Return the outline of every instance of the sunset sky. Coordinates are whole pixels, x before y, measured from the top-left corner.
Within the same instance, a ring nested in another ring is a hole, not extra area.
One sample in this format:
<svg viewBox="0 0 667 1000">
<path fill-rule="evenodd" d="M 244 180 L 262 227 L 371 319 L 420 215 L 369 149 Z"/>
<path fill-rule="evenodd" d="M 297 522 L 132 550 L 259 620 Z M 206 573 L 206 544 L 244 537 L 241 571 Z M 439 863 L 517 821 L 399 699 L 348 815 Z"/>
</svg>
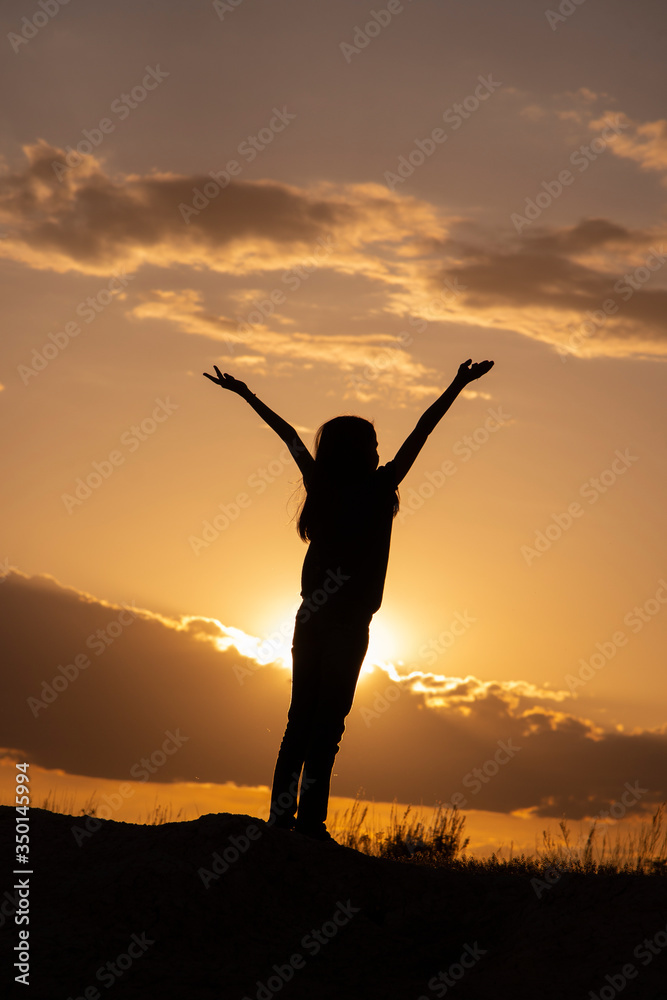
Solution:
<svg viewBox="0 0 667 1000">
<path fill-rule="evenodd" d="M 319 424 L 340 413 L 358 413 L 376 423 L 381 463 L 387 462 L 466 358 L 495 360 L 493 371 L 463 394 L 436 429 L 401 487 L 383 606 L 372 622 L 370 652 L 337 761 L 332 796 L 431 806 L 461 792 L 483 842 L 529 839 L 545 820 L 593 818 L 622 800 L 627 783 L 642 790 L 622 818 L 649 816 L 667 796 L 665 361 L 667 354 L 667 128 L 664 109 L 667 12 L 657 0 L 553 5 L 512 2 L 270 3 L 253 0 L 156 4 L 6 0 L 2 12 L 4 102 L 0 178 L 0 246 L 4 330 L 0 350 L 3 467 L 0 605 L 4 669 L 0 745 L 31 763 L 44 788 L 114 789 L 178 727 L 189 738 L 151 777 L 180 805 L 192 801 L 194 782 L 207 784 L 207 808 L 263 814 L 289 700 L 289 649 L 304 549 L 294 525 L 299 474 L 281 442 L 242 400 L 201 377 L 215 364 L 239 378 L 311 441 Z M 79 655 L 90 661 L 48 707 L 30 702 Z M 499 741 L 521 747 L 475 793 L 467 776 L 498 753 Z"/>
</svg>

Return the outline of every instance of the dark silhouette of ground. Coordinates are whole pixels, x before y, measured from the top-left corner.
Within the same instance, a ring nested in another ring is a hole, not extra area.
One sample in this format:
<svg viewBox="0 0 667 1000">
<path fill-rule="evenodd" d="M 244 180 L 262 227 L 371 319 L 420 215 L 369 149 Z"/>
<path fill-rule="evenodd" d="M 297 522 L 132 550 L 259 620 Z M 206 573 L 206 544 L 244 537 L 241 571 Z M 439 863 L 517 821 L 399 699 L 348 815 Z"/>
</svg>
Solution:
<svg viewBox="0 0 667 1000">
<path fill-rule="evenodd" d="M 596 996 L 630 962 L 636 974 L 627 978 L 622 997 L 655 1000 L 666 997 L 665 877 L 556 875 L 537 892 L 527 875 L 446 870 L 368 857 L 350 849 L 319 842 L 242 815 L 211 814 L 194 821 L 151 826 L 88 820 L 31 809 L 30 988 L 17 985 L 5 995 L 50 1000 L 105 997 L 150 1000 L 266 1000 L 274 996 L 309 1000 L 414 1000 L 447 996 L 476 999 L 543 1000 Z M 15 825 L 14 809 L 0 806 L 0 855 L 3 867 L 0 973 L 11 984 L 17 930 L 11 915 Z"/>
</svg>

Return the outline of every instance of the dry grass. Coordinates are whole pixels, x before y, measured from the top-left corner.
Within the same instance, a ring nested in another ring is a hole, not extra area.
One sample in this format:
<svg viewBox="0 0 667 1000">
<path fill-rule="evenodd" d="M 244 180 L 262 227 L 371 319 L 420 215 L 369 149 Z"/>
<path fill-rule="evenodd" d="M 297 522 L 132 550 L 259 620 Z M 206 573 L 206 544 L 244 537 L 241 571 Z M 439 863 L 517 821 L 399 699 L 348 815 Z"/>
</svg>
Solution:
<svg viewBox="0 0 667 1000">
<path fill-rule="evenodd" d="M 543 865 L 562 871 L 580 871 L 590 873 L 634 872 L 648 874 L 663 873 L 667 872 L 667 832 L 664 828 L 664 802 L 655 812 L 650 822 L 644 821 L 637 832 L 627 834 L 623 839 L 618 832 L 613 840 L 606 828 L 601 839 L 595 821 L 584 842 L 578 845 L 571 845 L 571 833 L 564 820 L 559 823 L 560 839 L 555 841 L 549 830 L 543 831 L 543 842 L 538 857 Z"/>
<path fill-rule="evenodd" d="M 395 860 L 412 859 L 445 864 L 454 860 L 468 845 L 469 839 L 462 836 L 466 818 L 456 810 L 446 809 L 440 806 L 431 822 L 426 827 L 424 820 L 410 815 L 413 807 L 408 805 L 400 819 L 396 805 L 392 806 L 388 828 L 370 832 L 364 829 L 369 808 L 366 804 L 361 811 L 361 803 L 357 800 L 344 812 L 341 823 L 337 823 L 337 812 L 332 825 L 338 834 L 337 839 L 343 845 L 373 856 L 390 858 Z"/>
<path fill-rule="evenodd" d="M 667 874 L 667 831 L 664 827 L 664 804 L 658 808 L 650 821 L 644 821 L 636 832 L 623 835 L 618 831 L 613 839 L 605 827 L 602 837 L 595 821 L 586 835 L 573 844 L 571 831 L 565 821 L 560 822 L 556 838 L 548 828 L 543 831 L 541 844 L 536 846 L 535 854 L 514 856 L 511 849 L 506 859 L 493 854 L 488 858 L 479 859 L 464 853 L 470 839 L 464 837 L 465 817 L 456 810 L 440 806 L 427 827 L 423 819 L 410 816 L 412 807 L 408 806 L 401 819 L 393 806 L 388 828 L 377 831 L 366 830 L 367 807 L 357 801 L 344 813 L 341 821 L 333 824 L 340 843 L 370 855 L 431 865 L 481 871 L 508 870 L 534 875 L 573 872 L 589 874 L 616 874 L 620 873 Z"/>
</svg>

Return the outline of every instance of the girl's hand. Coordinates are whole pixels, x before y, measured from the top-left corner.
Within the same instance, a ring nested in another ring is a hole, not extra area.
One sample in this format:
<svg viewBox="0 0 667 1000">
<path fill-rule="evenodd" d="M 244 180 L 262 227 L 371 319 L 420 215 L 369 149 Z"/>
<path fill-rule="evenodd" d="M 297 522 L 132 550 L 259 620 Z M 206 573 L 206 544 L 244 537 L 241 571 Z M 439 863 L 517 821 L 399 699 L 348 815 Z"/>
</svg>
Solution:
<svg viewBox="0 0 667 1000">
<path fill-rule="evenodd" d="M 214 365 L 217 378 L 207 373 L 203 373 L 203 375 L 222 387 L 237 393 L 242 394 L 248 391 L 246 383 L 236 379 L 228 373 L 221 374 L 218 367 Z"/>
<path fill-rule="evenodd" d="M 460 365 L 457 374 L 457 378 L 466 384 L 481 377 L 489 371 L 495 362 L 487 360 L 477 363 L 472 363 L 471 359 L 469 359 Z"/>
</svg>

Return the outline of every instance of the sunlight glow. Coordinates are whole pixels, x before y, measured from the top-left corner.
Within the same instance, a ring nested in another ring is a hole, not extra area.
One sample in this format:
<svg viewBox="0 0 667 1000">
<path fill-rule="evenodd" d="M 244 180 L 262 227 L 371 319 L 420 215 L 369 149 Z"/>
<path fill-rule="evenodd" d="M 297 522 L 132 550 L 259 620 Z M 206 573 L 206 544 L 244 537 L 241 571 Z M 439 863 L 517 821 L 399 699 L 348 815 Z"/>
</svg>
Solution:
<svg viewBox="0 0 667 1000">
<path fill-rule="evenodd" d="M 231 647 L 235 648 L 244 656 L 252 658 L 261 665 L 267 665 L 274 662 L 283 667 L 291 668 L 291 638 L 286 637 L 278 630 L 265 639 L 252 636 L 239 629 L 228 626 L 223 626 L 226 635 L 215 639 L 215 644 L 220 651 L 225 651 Z"/>
<path fill-rule="evenodd" d="M 274 662 L 291 670 L 292 658 L 291 650 L 294 627 L 294 618 L 298 605 L 291 606 L 285 605 L 273 621 L 268 624 L 263 638 L 252 636 L 240 629 L 219 623 L 224 635 L 214 640 L 218 649 L 224 651 L 232 647 L 236 648 L 241 654 L 252 658 L 262 665 L 267 665 Z M 373 672 L 376 666 L 382 666 L 397 679 L 396 665 L 403 661 L 396 661 L 397 638 L 395 629 L 382 619 L 371 623 L 369 647 L 362 668 L 362 673 L 369 674 Z"/>
<path fill-rule="evenodd" d="M 376 664 L 389 669 L 396 663 L 397 643 L 396 633 L 392 627 L 382 619 L 371 621 L 369 647 L 362 668 L 362 673 L 372 673 Z"/>
</svg>

